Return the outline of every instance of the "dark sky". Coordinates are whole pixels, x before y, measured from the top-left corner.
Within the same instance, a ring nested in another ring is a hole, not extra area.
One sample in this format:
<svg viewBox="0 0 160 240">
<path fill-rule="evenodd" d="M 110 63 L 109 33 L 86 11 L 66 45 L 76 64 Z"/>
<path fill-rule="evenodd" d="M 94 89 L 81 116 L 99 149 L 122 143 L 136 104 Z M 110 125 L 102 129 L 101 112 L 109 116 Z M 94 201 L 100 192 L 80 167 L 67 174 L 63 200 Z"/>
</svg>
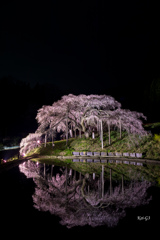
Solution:
<svg viewBox="0 0 160 240">
<path fill-rule="evenodd" d="M 128 1 L 106 1 L 102 0 L 82 1 L 63 1 L 59 0 L 51 1 L 9 1 L 7 0 L 0 4 L 0 78 L 7 76 L 11 76 L 20 80 L 26 81 L 32 84 L 48 82 L 53 84 L 68 91 L 83 93 L 83 90 L 87 88 L 94 92 L 102 92 L 109 87 L 122 85 L 130 87 L 133 84 L 138 84 L 155 77 L 159 76 L 159 55 L 160 51 L 159 46 L 159 17 L 158 6 L 155 6 L 153 2 L 132 0 Z"/>
</svg>

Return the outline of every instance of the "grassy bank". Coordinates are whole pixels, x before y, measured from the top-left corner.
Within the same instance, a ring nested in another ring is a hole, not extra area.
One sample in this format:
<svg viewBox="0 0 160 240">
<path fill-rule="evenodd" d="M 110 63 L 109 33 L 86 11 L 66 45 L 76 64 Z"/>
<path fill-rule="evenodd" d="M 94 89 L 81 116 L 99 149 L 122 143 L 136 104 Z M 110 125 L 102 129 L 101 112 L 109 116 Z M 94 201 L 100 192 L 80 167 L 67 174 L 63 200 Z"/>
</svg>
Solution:
<svg viewBox="0 0 160 240">
<path fill-rule="evenodd" d="M 122 138 L 120 140 L 119 137 L 119 133 L 115 131 L 114 130 L 111 134 L 111 143 L 109 146 L 108 141 L 108 133 L 104 134 L 104 147 L 102 151 L 101 142 L 98 136 L 95 137 L 95 139 L 90 138 L 86 139 L 85 137 L 79 138 L 72 138 L 68 140 L 68 145 L 66 145 L 66 141 L 65 140 L 57 141 L 54 142 L 55 146 L 53 147 L 52 148 L 52 143 L 47 143 L 46 147 L 45 148 L 43 143 L 40 147 L 38 147 L 31 151 L 28 155 L 30 156 L 34 154 L 42 156 L 46 155 L 51 156 L 71 156 L 73 151 L 87 151 L 120 152 L 127 152 L 131 153 L 134 152 L 143 153 L 143 158 L 146 158 L 160 160 L 160 138 L 158 134 L 154 135 L 150 135 L 143 137 L 142 137 L 135 135 L 129 135 L 125 133 L 122 134 Z"/>
</svg>

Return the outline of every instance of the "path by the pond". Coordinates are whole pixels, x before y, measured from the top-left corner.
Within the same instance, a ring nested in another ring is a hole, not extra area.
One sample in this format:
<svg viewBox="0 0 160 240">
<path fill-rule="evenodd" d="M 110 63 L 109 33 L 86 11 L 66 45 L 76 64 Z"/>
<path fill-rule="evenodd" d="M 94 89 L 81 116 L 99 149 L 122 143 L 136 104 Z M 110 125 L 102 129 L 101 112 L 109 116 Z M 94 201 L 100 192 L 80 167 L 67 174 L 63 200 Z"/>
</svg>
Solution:
<svg viewBox="0 0 160 240">
<path fill-rule="evenodd" d="M 0 165 L 0 174 L 4 173 L 14 167 L 17 166 L 22 163 L 32 158 L 30 157 L 26 157 L 28 158 L 19 159 L 12 161 L 1 164 Z"/>
</svg>

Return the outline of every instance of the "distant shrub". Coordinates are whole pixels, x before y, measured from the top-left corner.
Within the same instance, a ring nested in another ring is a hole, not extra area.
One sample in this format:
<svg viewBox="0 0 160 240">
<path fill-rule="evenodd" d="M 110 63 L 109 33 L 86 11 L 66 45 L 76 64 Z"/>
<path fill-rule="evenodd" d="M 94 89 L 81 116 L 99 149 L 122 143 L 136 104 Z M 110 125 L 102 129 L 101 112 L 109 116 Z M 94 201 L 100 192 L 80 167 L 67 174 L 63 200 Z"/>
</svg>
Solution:
<svg viewBox="0 0 160 240">
<path fill-rule="evenodd" d="M 3 150 L 3 144 L 0 143 L 0 150 Z"/>
<path fill-rule="evenodd" d="M 160 135 L 156 134 L 154 134 L 154 140 L 160 142 Z"/>
</svg>

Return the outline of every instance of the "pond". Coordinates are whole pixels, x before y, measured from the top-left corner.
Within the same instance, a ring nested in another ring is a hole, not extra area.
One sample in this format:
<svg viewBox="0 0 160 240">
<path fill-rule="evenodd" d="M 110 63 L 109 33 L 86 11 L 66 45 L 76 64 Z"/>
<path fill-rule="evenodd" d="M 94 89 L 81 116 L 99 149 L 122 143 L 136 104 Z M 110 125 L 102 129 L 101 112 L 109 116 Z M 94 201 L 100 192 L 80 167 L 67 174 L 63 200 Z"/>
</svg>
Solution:
<svg viewBox="0 0 160 240">
<path fill-rule="evenodd" d="M 160 176 L 160 165 L 146 164 L 135 165 L 131 164 L 105 163 L 85 163 L 81 162 L 63 163 L 54 160 L 47 162 L 29 160 L 13 168 L 0 176 L 1 191 L 0 206 L 1 219 L 3 219 L 3 229 L 9 227 L 13 227 L 14 231 L 17 229 L 31 230 L 38 234 L 44 233 L 49 234 L 48 230 L 57 233 L 63 232 L 70 235 L 83 233 L 90 234 L 111 234 L 124 233 L 125 229 L 144 231 L 155 228 L 158 223 L 157 217 L 160 213 L 160 190 L 159 186 Z"/>
</svg>

